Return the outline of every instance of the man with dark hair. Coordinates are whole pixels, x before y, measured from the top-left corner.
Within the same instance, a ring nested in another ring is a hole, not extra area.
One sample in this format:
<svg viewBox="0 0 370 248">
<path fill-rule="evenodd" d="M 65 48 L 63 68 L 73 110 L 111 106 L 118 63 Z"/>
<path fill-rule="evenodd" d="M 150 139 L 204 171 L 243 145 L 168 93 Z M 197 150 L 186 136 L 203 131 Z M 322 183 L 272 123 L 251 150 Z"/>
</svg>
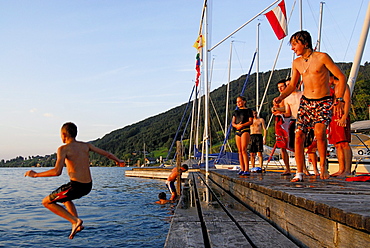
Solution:
<svg viewBox="0 0 370 248">
<path fill-rule="evenodd" d="M 294 91 L 301 76 L 304 86 L 303 95 L 301 99 L 299 108 L 296 128 L 295 147 L 295 155 L 297 167 L 297 173 L 291 182 L 298 182 L 303 181 L 304 153 L 304 141 L 309 129 L 314 129 L 320 160 L 320 179 L 326 179 L 330 177 L 328 171 L 326 162 L 327 148 L 327 139 L 326 135 L 327 127 L 331 119 L 333 103 L 333 99 L 330 95 L 329 80 L 329 71 L 338 78 L 337 93 L 334 108 L 335 113 L 341 117 L 343 113 L 344 102 L 343 97 L 345 89 L 346 77 L 341 71 L 328 54 L 312 50 L 312 40 L 310 34 L 306 31 L 299 31 L 292 35 L 290 41 L 292 49 L 298 57 L 293 61 L 291 82 L 281 94 L 273 101 L 274 105 L 280 104 L 283 99 L 284 99 Z"/>
<path fill-rule="evenodd" d="M 159 200 L 154 203 L 161 204 L 171 203 L 173 201 L 167 200 L 167 198 L 166 193 L 164 192 L 162 192 L 158 194 L 158 196 Z"/>
<path fill-rule="evenodd" d="M 52 177 L 61 175 L 64 166 L 65 164 L 70 178 L 70 182 L 61 186 L 43 199 L 42 204 L 51 211 L 71 222 L 72 228 L 69 238 L 73 239 L 76 233 L 81 231 L 84 229 L 82 220 L 78 216 L 75 206 L 72 200 L 80 198 L 90 192 L 92 188 L 92 179 L 90 170 L 89 153 L 91 151 L 97 153 L 115 161 L 118 165 L 124 165 L 124 161 L 119 159 L 112 154 L 96 147 L 92 144 L 78 141 L 75 139 L 77 135 L 77 126 L 70 122 L 63 124 L 61 131 L 61 140 L 66 144 L 58 148 L 57 153 L 57 160 L 54 168 L 46 171 L 37 173 L 32 170 L 26 172 L 24 176 L 35 177 Z M 58 204 L 58 202 L 62 203 L 65 207 Z"/>
</svg>

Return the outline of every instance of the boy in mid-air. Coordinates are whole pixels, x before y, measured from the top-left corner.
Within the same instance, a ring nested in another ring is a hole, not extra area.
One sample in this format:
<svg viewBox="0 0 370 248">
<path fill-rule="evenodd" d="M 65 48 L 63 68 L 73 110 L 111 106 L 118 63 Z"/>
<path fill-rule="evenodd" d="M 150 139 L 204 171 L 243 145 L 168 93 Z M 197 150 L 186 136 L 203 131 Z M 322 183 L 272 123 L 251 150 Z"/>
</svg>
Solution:
<svg viewBox="0 0 370 248">
<path fill-rule="evenodd" d="M 181 175 L 182 172 L 186 172 L 188 170 L 188 166 L 186 164 L 182 164 L 179 171 L 178 171 L 177 167 L 173 168 L 171 173 L 168 177 L 167 182 L 166 180 L 166 185 L 168 188 L 171 195 L 170 201 L 174 201 L 176 199 L 177 195 L 175 184 L 176 179 L 179 174 Z"/>
<path fill-rule="evenodd" d="M 58 148 L 57 153 L 57 160 L 54 168 L 43 172 L 38 173 L 32 170 L 26 172 L 24 176 L 35 177 L 52 177 L 61 175 L 64 166 L 65 164 L 70 178 L 70 182 L 61 186 L 43 199 L 42 204 L 51 211 L 71 222 L 72 228 L 69 238 L 73 239 L 76 233 L 81 231 L 84 229 L 82 220 L 78 216 L 75 206 L 72 200 L 80 198 L 90 192 L 92 187 L 92 179 L 90 169 L 89 152 L 92 151 L 113 160 L 118 164 L 124 166 L 124 161 L 119 159 L 112 154 L 96 147 L 89 143 L 81 142 L 76 140 L 77 132 L 77 126 L 70 122 L 63 124 L 61 131 L 61 140 L 66 144 Z M 64 207 L 57 202 L 63 203 L 65 207 Z"/>
</svg>

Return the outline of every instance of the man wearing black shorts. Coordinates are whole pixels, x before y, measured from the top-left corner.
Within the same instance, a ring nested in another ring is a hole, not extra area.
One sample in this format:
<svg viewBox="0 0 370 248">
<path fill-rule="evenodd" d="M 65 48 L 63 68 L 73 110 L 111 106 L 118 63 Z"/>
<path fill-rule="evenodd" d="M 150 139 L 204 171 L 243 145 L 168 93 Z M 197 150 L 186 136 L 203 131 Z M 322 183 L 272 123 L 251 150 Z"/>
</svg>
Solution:
<svg viewBox="0 0 370 248">
<path fill-rule="evenodd" d="M 265 143 L 266 135 L 267 133 L 264 119 L 259 117 L 256 111 L 253 111 L 253 123 L 250 127 L 251 133 L 251 143 L 250 147 L 251 163 L 252 167 L 255 167 L 255 158 L 256 154 L 258 155 L 259 159 L 259 165 L 262 169 L 263 163 L 263 159 L 262 154 L 263 150 L 263 146 Z M 262 129 L 264 134 L 262 136 Z"/>
</svg>

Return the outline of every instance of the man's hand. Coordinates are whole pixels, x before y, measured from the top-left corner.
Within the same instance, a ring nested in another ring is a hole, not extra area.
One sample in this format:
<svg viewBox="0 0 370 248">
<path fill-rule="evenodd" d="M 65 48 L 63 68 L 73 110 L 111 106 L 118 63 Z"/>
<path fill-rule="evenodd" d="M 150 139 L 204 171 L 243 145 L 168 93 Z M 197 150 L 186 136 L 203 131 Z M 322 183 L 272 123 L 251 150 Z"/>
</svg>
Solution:
<svg viewBox="0 0 370 248">
<path fill-rule="evenodd" d="M 116 161 L 116 165 L 121 167 L 125 167 L 126 165 L 124 161 L 122 160 L 118 160 L 120 161 Z"/>
<path fill-rule="evenodd" d="M 281 97 L 280 96 L 276 97 L 273 101 L 273 104 L 274 106 L 277 105 L 283 101 L 279 98 Z"/>
<path fill-rule="evenodd" d="M 338 102 L 334 105 L 334 114 L 338 116 L 340 118 L 341 118 L 344 112 L 344 102 L 340 101 L 336 101 Z"/>
<path fill-rule="evenodd" d="M 31 177 L 35 177 L 35 176 L 37 173 L 35 171 L 31 170 L 29 171 L 28 171 L 24 174 L 25 178 L 27 176 Z"/>
</svg>

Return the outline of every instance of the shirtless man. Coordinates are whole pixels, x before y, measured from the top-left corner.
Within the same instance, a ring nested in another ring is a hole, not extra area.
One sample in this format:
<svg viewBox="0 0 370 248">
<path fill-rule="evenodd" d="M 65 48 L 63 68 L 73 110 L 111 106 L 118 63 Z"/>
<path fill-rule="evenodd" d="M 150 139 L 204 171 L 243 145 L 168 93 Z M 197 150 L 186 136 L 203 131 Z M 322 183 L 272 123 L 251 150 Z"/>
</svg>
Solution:
<svg viewBox="0 0 370 248">
<path fill-rule="evenodd" d="M 304 83 L 304 89 L 299 108 L 295 141 L 295 155 L 297 167 L 297 172 L 295 176 L 291 181 L 296 182 L 303 181 L 304 153 L 304 140 L 309 128 L 314 129 L 314 133 L 317 140 L 317 146 L 320 158 L 320 179 L 328 179 L 330 176 L 326 165 L 327 145 L 326 129 L 331 119 L 333 100 L 330 95 L 329 80 L 329 71 L 339 79 L 337 86 L 338 88 L 338 93 L 333 111 L 342 117 L 344 104 L 343 98 L 346 80 L 345 76 L 335 64 L 328 54 L 320 52 L 315 52 L 312 47 L 312 40 L 310 34 L 306 31 L 299 31 L 292 35 L 290 42 L 292 49 L 299 57 L 294 60 L 292 66 L 292 75 L 291 82 L 287 87 L 273 102 L 276 106 L 284 99 L 296 88 L 301 75 Z"/>
<path fill-rule="evenodd" d="M 274 105 L 271 111 L 274 116 L 275 114 L 275 121 L 276 143 L 276 147 L 281 149 L 281 156 L 284 162 L 285 167 L 286 167 L 285 171 L 280 175 L 284 176 L 290 176 L 291 174 L 290 166 L 289 161 L 289 156 L 287 152 L 288 144 L 288 132 L 287 132 L 290 119 L 289 118 L 285 118 L 284 114 L 285 112 L 285 100 L 283 100 L 279 103 Z M 281 93 L 282 92 L 286 89 L 286 85 L 287 79 L 281 79 L 277 84 L 278 91 Z"/>
<path fill-rule="evenodd" d="M 295 134 L 297 115 L 298 117 L 298 111 L 300 104 L 300 102 L 303 92 L 295 88 L 295 90 L 288 96 L 284 99 L 285 107 L 285 111 L 284 115 L 286 118 L 290 118 L 290 122 L 288 130 L 289 143 L 288 147 L 292 150 L 294 151 Z M 312 149 L 311 147 L 304 149 L 306 150 L 307 149 L 307 153 L 312 164 L 315 176 L 319 176 L 320 175 L 317 168 L 317 156 L 316 152 L 316 148 Z M 306 175 L 310 175 L 311 174 L 307 171 L 306 166 L 305 167 L 304 165 L 303 170 Z M 286 81 L 286 85 L 290 85 L 290 78 Z"/>
<path fill-rule="evenodd" d="M 266 135 L 267 133 L 264 119 L 259 117 L 258 118 L 258 113 L 255 111 L 253 111 L 253 123 L 250 127 L 251 137 L 251 142 L 250 151 L 251 161 L 252 167 L 255 167 L 255 156 L 257 152 L 257 154 L 259 158 L 259 164 L 262 169 L 263 163 L 263 159 L 262 154 L 263 150 L 263 146 L 266 142 Z M 262 129 L 263 131 L 263 136 L 262 133 Z"/>
<path fill-rule="evenodd" d="M 175 184 L 174 184 L 176 180 L 179 173 L 181 178 L 181 173 L 185 172 L 188 170 L 188 166 L 186 164 L 182 164 L 179 171 L 177 168 L 178 167 L 173 168 L 171 173 L 168 177 L 166 183 L 166 185 L 168 189 L 171 194 L 170 201 L 174 201 L 176 199 L 177 195 Z"/>
<path fill-rule="evenodd" d="M 54 191 L 43 199 L 42 204 L 51 211 L 71 222 L 72 226 L 72 230 L 69 236 L 70 239 L 73 239 L 76 233 L 83 230 L 83 221 L 79 218 L 74 204 L 72 200 L 80 198 L 90 192 L 92 187 L 92 179 L 90 170 L 89 153 L 91 151 L 97 153 L 115 161 L 118 165 L 124 165 L 124 161 L 119 159 L 112 154 L 96 147 L 89 143 L 80 142 L 75 139 L 77 135 L 77 127 L 75 124 L 68 122 L 63 125 L 61 129 L 61 140 L 66 144 L 58 148 L 57 153 L 57 160 L 54 168 L 43 172 L 38 173 L 32 170 L 26 172 L 24 176 L 35 177 L 52 177 L 61 175 L 64 166 L 65 164 L 71 181 Z M 64 203 L 64 207 L 56 202 Z"/>
<path fill-rule="evenodd" d="M 338 177 L 343 177 L 351 175 L 352 157 L 353 155 L 352 150 L 349 144 L 351 141 L 351 135 L 349 113 L 351 105 L 351 101 L 350 90 L 347 83 L 345 91 L 343 98 L 344 102 L 344 113 L 341 118 L 335 115 L 334 114 L 329 127 L 329 135 L 328 137 L 329 143 L 335 145 L 339 166 L 338 172 L 331 174 L 331 176 Z M 330 77 L 330 83 L 335 98 L 337 94 L 337 86 L 338 81 L 332 74 Z"/>
</svg>

